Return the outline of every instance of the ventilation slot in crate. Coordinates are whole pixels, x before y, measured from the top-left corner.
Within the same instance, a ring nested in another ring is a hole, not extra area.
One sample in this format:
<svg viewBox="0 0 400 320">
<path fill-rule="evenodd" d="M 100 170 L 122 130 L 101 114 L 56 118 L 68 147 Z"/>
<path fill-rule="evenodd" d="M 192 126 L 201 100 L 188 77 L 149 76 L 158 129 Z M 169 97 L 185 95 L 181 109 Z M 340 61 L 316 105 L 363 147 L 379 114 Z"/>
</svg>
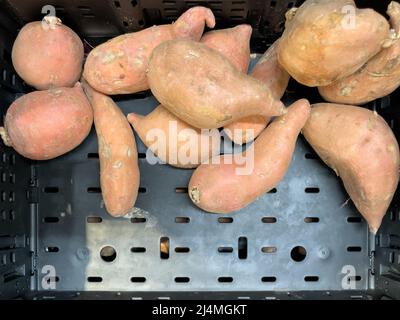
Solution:
<svg viewBox="0 0 400 320">
<path fill-rule="evenodd" d="M 146 248 L 144 247 L 132 247 L 131 250 L 132 253 L 144 253 L 146 252 Z"/>
<path fill-rule="evenodd" d="M 219 217 L 218 220 L 219 223 L 233 223 L 233 218 L 231 217 Z"/>
<path fill-rule="evenodd" d="M 231 247 L 219 247 L 218 250 L 219 253 L 231 253 L 233 252 L 233 248 Z"/>
<path fill-rule="evenodd" d="M 180 223 L 181 225 L 181 223 L 185 224 L 190 222 L 190 218 L 188 217 L 176 217 L 175 219 L 175 223 Z"/>
<path fill-rule="evenodd" d="M 261 281 L 264 282 L 269 283 L 276 282 L 277 278 L 274 276 L 265 276 L 261 278 Z"/>
<path fill-rule="evenodd" d="M 142 283 L 146 282 L 146 278 L 144 277 L 131 277 L 130 281 L 134 283 Z"/>
<path fill-rule="evenodd" d="M 233 277 L 225 276 L 220 277 L 218 278 L 218 282 L 223 283 L 232 283 L 233 281 Z"/>
<path fill-rule="evenodd" d="M 176 247 L 175 250 L 176 253 L 188 253 L 190 252 L 190 248 L 188 247 Z"/>
<path fill-rule="evenodd" d="M 277 222 L 277 218 L 275 217 L 264 217 L 261 219 L 262 223 L 266 223 L 268 224 L 275 223 Z"/>
<path fill-rule="evenodd" d="M 176 283 L 186 283 L 190 282 L 190 278 L 188 277 L 175 277 L 175 279 L 174 279 Z"/>
</svg>

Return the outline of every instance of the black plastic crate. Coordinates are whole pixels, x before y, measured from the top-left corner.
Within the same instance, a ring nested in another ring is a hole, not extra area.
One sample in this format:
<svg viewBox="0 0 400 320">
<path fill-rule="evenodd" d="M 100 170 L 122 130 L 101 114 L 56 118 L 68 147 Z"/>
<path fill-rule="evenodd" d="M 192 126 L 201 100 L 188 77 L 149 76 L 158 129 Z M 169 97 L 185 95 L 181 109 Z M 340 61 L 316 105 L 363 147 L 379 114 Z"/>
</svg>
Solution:
<svg viewBox="0 0 400 320">
<path fill-rule="evenodd" d="M 166 165 L 150 165 L 146 160 L 146 149 L 137 137 L 141 175 L 141 187 L 134 214 L 125 218 L 112 218 L 105 211 L 99 187 L 99 168 L 96 137 L 93 129 L 86 141 L 71 153 L 50 161 L 36 162 L 22 158 L 9 148 L 0 145 L 0 299 L 17 298 L 81 298 L 112 299 L 181 298 L 295 299 L 308 298 L 329 299 L 333 298 L 378 299 L 383 297 L 400 298 L 400 231 L 399 198 L 397 194 L 376 238 L 368 232 L 367 224 L 348 199 L 342 184 L 333 172 L 321 162 L 303 138 L 299 138 L 291 166 L 284 180 L 272 191 L 238 213 L 227 215 L 207 214 L 193 206 L 187 194 L 187 186 L 192 170 L 177 169 Z M 36 1 L 9 0 L 0 2 L 0 105 L 2 114 L 16 97 L 29 91 L 12 69 L 10 51 L 18 29 L 24 22 L 40 19 L 43 5 L 53 5 L 62 19 L 92 45 L 123 32 L 134 31 L 154 24 L 171 22 L 188 7 L 201 4 L 212 8 L 217 18 L 217 29 L 246 22 L 253 25 L 252 52 L 262 53 L 282 32 L 285 11 L 303 1 L 126 1 Z M 367 106 L 384 116 L 398 137 L 400 113 L 396 107 L 400 100 L 399 90 L 388 97 L 375 101 Z M 147 92 L 138 94 L 113 97 L 123 111 L 147 114 L 158 102 Z M 321 101 L 317 90 L 303 87 L 291 81 L 283 100 L 287 105 L 302 96 L 313 102 Z M 169 242 L 169 254 L 160 253 L 160 240 Z M 55 288 L 51 286 L 48 276 L 55 276 Z M 377 9 L 382 12 L 387 3 L 382 1 Z M 362 6 L 371 5 L 366 1 L 359 1 Z"/>
</svg>

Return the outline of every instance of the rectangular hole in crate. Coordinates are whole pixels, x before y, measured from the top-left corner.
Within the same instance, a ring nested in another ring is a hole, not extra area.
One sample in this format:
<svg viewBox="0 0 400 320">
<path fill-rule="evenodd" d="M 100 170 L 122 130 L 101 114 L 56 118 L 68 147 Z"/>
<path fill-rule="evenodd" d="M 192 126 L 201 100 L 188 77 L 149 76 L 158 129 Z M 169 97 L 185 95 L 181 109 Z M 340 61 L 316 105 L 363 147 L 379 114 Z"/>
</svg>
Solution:
<svg viewBox="0 0 400 320">
<path fill-rule="evenodd" d="M 168 237 L 161 237 L 160 240 L 160 258 L 163 259 L 168 259 L 169 257 L 169 255 L 170 241 Z"/>
<path fill-rule="evenodd" d="M 390 252 L 389 255 L 389 263 L 393 264 L 395 260 L 395 253 L 394 252 Z"/>
<path fill-rule="evenodd" d="M 304 222 L 307 223 L 317 223 L 321 220 L 317 217 L 306 217 L 305 219 L 304 217 Z"/>
<path fill-rule="evenodd" d="M 225 276 L 221 276 L 223 277 L 218 277 L 218 282 L 223 283 L 232 283 L 233 281 L 233 277 Z"/>
<path fill-rule="evenodd" d="M 175 279 L 174 279 L 176 283 L 186 283 L 190 282 L 190 278 L 188 277 L 175 277 Z"/>
<path fill-rule="evenodd" d="M 222 1 L 208 1 L 208 4 L 211 6 L 220 6 L 222 5 Z"/>
<path fill-rule="evenodd" d="M 4 222 L 7 218 L 7 214 L 5 210 L 1 210 L 0 215 L 0 217 Z"/>
<path fill-rule="evenodd" d="M 57 193 L 59 192 L 59 188 L 58 187 L 54 187 L 50 186 L 51 187 L 44 187 L 43 190 L 44 193 Z"/>
<path fill-rule="evenodd" d="M 15 174 L 13 173 L 9 173 L 9 183 L 11 184 L 15 184 L 16 178 L 15 179 Z"/>
<path fill-rule="evenodd" d="M 87 156 L 88 159 L 99 159 L 99 154 L 97 153 L 88 153 Z"/>
<path fill-rule="evenodd" d="M 78 9 L 83 12 L 90 12 L 91 10 L 91 8 L 87 6 L 78 6 Z"/>
<path fill-rule="evenodd" d="M 141 193 L 146 193 L 147 192 L 147 188 L 145 187 L 139 187 L 139 188 L 138 192 Z"/>
<path fill-rule="evenodd" d="M 219 217 L 218 220 L 219 223 L 233 223 L 233 218 L 231 217 Z"/>
<path fill-rule="evenodd" d="M 99 283 L 103 281 L 103 278 L 99 276 L 89 276 L 88 278 L 87 276 L 87 281 L 90 282 L 95 283 Z"/>
<path fill-rule="evenodd" d="M 132 253 L 144 253 L 146 252 L 146 248 L 144 247 L 132 247 L 131 250 Z"/>
<path fill-rule="evenodd" d="M 305 153 L 305 158 L 308 159 L 317 159 L 319 158 L 317 154 L 309 152 L 307 153 Z"/>
<path fill-rule="evenodd" d="M 273 194 L 277 193 L 277 189 L 275 188 L 274 188 L 269 191 L 268 192 L 268 193 Z"/>
<path fill-rule="evenodd" d="M 232 15 L 229 17 L 233 20 L 240 20 L 244 18 L 243 16 L 233 15 Z"/>
<path fill-rule="evenodd" d="M 317 282 L 319 281 L 319 277 L 317 276 L 305 276 L 304 279 L 304 281 L 309 282 Z"/>
<path fill-rule="evenodd" d="M 348 246 L 347 249 L 348 252 L 360 252 L 362 251 L 362 247 L 358 246 Z"/>
<path fill-rule="evenodd" d="M 242 0 L 238 0 L 236 1 L 232 1 L 232 5 L 243 5 L 247 2 Z"/>
<path fill-rule="evenodd" d="M 277 221 L 278 220 L 274 217 L 264 217 L 261 219 L 262 223 L 268 223 L 268 224 L 272 223 L 276 223 Z"/>
<path fill-rule="evenodd" d="M 167 13 L 176 13 L 176 14 L 178 13 L 178 9 L 176 8 L 164 8 L 164 12 Z"/>
<path fill-rule="evenodd" d="M 13 154 L 12 153 L 9 157 L 9 164 L 11 165 L 15 165 L 16 159 L 15 155 Z"/>
<path fill-rule="evenodd" d="M 188 188 L 186 187 L 176 187 L 175 190 L 176 193 L 186 193 L 187 195 L 188 191 Z"/>
<path fill-rule="evenodd" d="M 5 254 L 4 253 L 1 257 L 0 262 L 2 265 L 6 265 L 7 263 L 7 255 Z"/>
<path fill-rule="evenodd" d="M 91 216 L 86 218 L 88 224 L 89 223 L 101 223 L 103 219 L 100 217 L 95 216 Z"/>
<path fill-rule="evenodd" d="M 6 201 L 6 193 L 7 192 L 3 191 L 1 193 L 1 201 L 4 202 Z"/>
<path fill-rule="evenodd" d="M 59 222 L 59 218 L 57 217 L 44 217 L 43 222 L 46 223 L 57 223 Z"/>
<path fill-rule="evenodd" d="M 276 282 L 277 278 L 274 276 L 265 276 L 261 278 L 262 283 L 263 282 L 267 282 L 271 283 L 272 282 Z"/>
<path fill-rule="evenodd" d="M 142 283 L 146 282 L 146 278 L 144 277 L 131 277 L 130 280 L 131 282 L 136 283 Z"/>
<path fill-rule="evenodd" d="M 90 19 L 95 18 L 95 15 L 92 13 L 84 13 L 81 15 L 85 18 Z"/>
<path fill-rule="evenodd" d="M 15 211 L 11 209 L 10 211 L 9 209 L 9 220 L 11 221 L 15 220 L 16 216 L 15 215 Z"/>
<path fill-rule="evenodd" d="M 360 223 L 362 222 L 362 218 L 360 217 L 348 217 L 347 220 L 348 223 Z"/>
<path fill-rule="evenodd" d="M 15 263 L 16 261 L 16 256 L 15 252 L 11 252 L 10 255 L 10 261 L 11 263 Z"/>
<path fill-rule="evenodd" d="M 15 192 L 11 191 L 9 193 L 9 202 L 15 202 Z"/>
<path fill-rule="evenodd" d="M 188 247 L 176 247 L 175 250 L 176 253 L 188 253 L 190 252 L 190 248 Z"/>
<path fill-rule="evenodd" d="M 4 82 L 7 81 L 7 70 L 5 69 L 3 69 L 2 75 L 2 79 Z"/>
<path fill-rule="evenodd" d="M 146 218 L 142 217 L 134 217 L 130 219 L 131 223 L 144 223 L 146 222 Z"/>
<path fill-rule="evenodd" d="M 264 253 L 276 253 L 277 251 L 277 247 L 271 246 L 264 246 L 266 247 L 262 247 L 261 250 Z"/>
<path fill-rule="evenodd" d="M 244 8 L 233 8 L 232 7 L 231 12 L 244 12 Z"/>
<path fill-rule="evenodd" d="M 121 5 L 119 1 L 114 1 L 114 6 L 117 8 L 121 8 Z"/>
<path fill-rule="evenodd" d="M 362 277 L 358 275 L 354 276 L 348 276 L 347 278 L 347 282 L 350 283 L 354 281 L 358 282 L 362 280 Z"/>
<path fill-rule="evenodd" d="M 315 194 L 320 192 L 320 189 L 317 187 L 309 187 L 305 188 L 305 193 L 311 193 Z"/>
<path fill-rule="evenodd" d="M 7 176 L 6 172 L 2 172 L 1 177 L 1 182 L 3 183 L 7 182 Z"/>
<path fill-rule="evenodd" d="M 88 187 L 87 190 L 88 193 L 101 193 L 101 188 L 99 187 Z"/>
<path fill-rule="evenodd" d="M 239 237 L 238 242 L 238 258 L 241 259 L 247 259 L 247 255 L 248 247 L 247 249 L 248 244 L 247 241 L 247 237 Z"/>
<path fill-rule="evenodd" d="M 233 248 L 231 247 L 219 247 L 218 250 L 219 253 L 231 253 L 233 252 Z"/>
<path fill-rule="evenodd" d="M 175 223 L 183 223 L 185 224 L 190 222 L 190 218 L 188 217 L 175 217 Z"/>
<path fill-rule="evenodd" d="M 141 159 L 146 159 L 146 153 L 138 153 L 138 158 Z"/>
<path fill-rule="evenodd" d="M 49 253 L 54 253 L 59 252 L 59 247 L 55 246 L 47 246 L 46 248 L 45 246 L 45 251 Z"/>
</svg>

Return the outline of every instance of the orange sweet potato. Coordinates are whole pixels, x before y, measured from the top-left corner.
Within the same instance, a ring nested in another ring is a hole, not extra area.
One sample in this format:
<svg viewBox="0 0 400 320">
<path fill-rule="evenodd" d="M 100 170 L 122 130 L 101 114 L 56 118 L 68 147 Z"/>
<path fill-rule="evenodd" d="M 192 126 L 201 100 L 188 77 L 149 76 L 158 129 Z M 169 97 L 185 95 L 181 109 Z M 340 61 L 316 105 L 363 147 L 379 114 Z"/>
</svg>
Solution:
<svg viewBox="0 0 400 320">
<path fill-rule="evenodd" d="M 61 24 L 61 20 L 55 17 L 46 17 L 43 22 L 39 21 L 29 23 L 22 28 L 17 37 L 14 43 L 12 51 L 12 59 L 15 70 L 24 81 L 30 85 L 40 90 L 44 90 L 54 87 L 72 87 L 79 79 L 81 75 L 84 54 L 83 45 L 76 33 L 69 28 Z"/>
<path fill-rule="evenodd" d="M 217 51 L 209 48 L 203 44 L 188 40 L 171 40 L 163 43 L 155 48 L 150 59 L 147 76 L 152 93 L 163 106 L 180 118 L 194 127 L 203 128 L 216 128 L 226 125 L 246 116 L 259 114 L 265 117 L 284 114 L 285 109 L 282 103 L 274 98 L 266 86 L 257 80 L 240 72 L 225 58 Z"/>
<path fill-rule="evenodd" d="M 151 112 L 147 116 L 143 116 L 133 113 L 128 114 L 128 120 L 144 144 L 159 158 L 164 162 L 176 167 L 185 168 L 195 168 L 201 163 L 220 152 L 220 132 L 216 129 L 205 132 L 197 128 L 192 127 L 181 120 L 160 105 Z"/>
<path fill-rule="evenodd" d="M 363 104 L 387 95 L 391 93 L 400 86 L 400 4 L 396 2 L 391 2 L 388 8 L 387 12 L 391 20 L 391 27 L 396 33 L 396 38 L 391 46 L 383 50 L 371 59 L 360 69 L 354 74 L 335 82 L 328 86 L 318 88 L 320 93 L 327 101 L 338 103 L 351 104 Z"/>
<path fill-rule="evenodd" d="M 66 153 L 78 146 L 89 134 L 93 121 L 93 112 L 80 84 L 78 83 L 72 88 L 64 88 L 50 89 L 46 91 L 37 91 L 29 93 L 21 97 L 11 104 L 5 117 L 4 128 L 1 128 L 1 133 L 3 140 L 6 145 L 11 146 L 20 154 L 27 158 L 38 160 L 46 160 L 54 158 Z"/>
<path fill-rule="evenodd" d="M 217 51 L 224 55 L 239 71 L 246 73 L 250 62 L 250 41 L 252 30 L 251 26 L 243 24 L 233 28 L 211 31 L 203 35 L 200 42 Z"/>
<path fill-rule="evenodd" d="M 103 199 L 107 212 L 113 216 L 123 216 L 130 212 L 133 208 L 137 198 L 140 180 L 140 174 L 138 164 L 138 158 L 136 144 L 131 128 L 125 116 L 111 98 L 92 89 L 88 84 L 84 82 L 84 89 L 91 103 L 94 113 L 94 122 L 97 134 L 99 147 L 100 173 L 100 181 Z"/>
<path fill-rule="evenodd" d="M 311 115 L 302 132 L 307 140 L 325 163 L 342 179 L 345 188 L 358 210 L 366 219 L 372 232 L 376 233 L 394 195 L 399 179 L 399 148 L 396 139 L 387 123 L 377 113 L 363 108 L 353 106 L 322 103 L 312 106 Z"/>
<path fill-rule="evenodd" d="M 154 48 L 164 41 L 179 38 L 200 40 L 205 24 L 209 27 L 214 27 L 215 23 L 215 19 L 210 9 L 202 7 L 194 7 L 185 12 L 175 23 L 168 25 L 154 26 L 138 32 L 122 35 L 112 39 L 92 50 L 87 58 L 84 69 L 84 77 L 95 90 L 107 94 L 122 94 L 133 93 L 149 89 L 148 83 L 146 77 L 146 71 L 148 64 L 148 60 Z"/>
<path fill-rule="evenodd" d="M 367 61 L 379 52 L 382 48 L 391 44 L 389 25 L 385 18 L 371 9 L 357 9 L 353 0 L 307 0 L 298 9 L 287 23 L 278 48 L 278 58 L 280 63 L 294 79 L 303 84 L 312 87 L 329 85 L 333 82 L 352 74 L 362 67 Z"/>
<path fill-rule="evenodd" d="M 299 133 L 309 116 L 310 112 L 310 106 L 307 100 L 302 99 L 289 106 L 287 114 L 277 118 L 265 129 L 254 143 L 245 152 L 243 159 L 254 159 L 252 170 L 245 170 L 239 175 L 238 168 L 244 169 L 249 163 L 238 163 L 232 154 L 214 157 L 207 163 L 200 165 L 194 172 L 189 183 L 189 195 L 194 204 L 206 211 L 214 213 L 227 213 L 239 210 L 254 201 L 258 197 L 272 189 L 281 181 L 288 169 Z"/>
<path fill-rule="evenodd" d="M 250 74 L 253 77 L 265 83 L 277 100 L 281 99 L 287 87 L 290 76 L 280 65 L 277 58 L 277 48 L 279 41 L 278 39 L 264 54 L 257 63 Z M 242 144 L 249 143 L 259 135 L 265 128 L 270 119 L 262 116 L 255 115 L 242 119 L 227 126 L 225 126 L 224 130 L 230 139 L 237 144 Z"/>
</svg>

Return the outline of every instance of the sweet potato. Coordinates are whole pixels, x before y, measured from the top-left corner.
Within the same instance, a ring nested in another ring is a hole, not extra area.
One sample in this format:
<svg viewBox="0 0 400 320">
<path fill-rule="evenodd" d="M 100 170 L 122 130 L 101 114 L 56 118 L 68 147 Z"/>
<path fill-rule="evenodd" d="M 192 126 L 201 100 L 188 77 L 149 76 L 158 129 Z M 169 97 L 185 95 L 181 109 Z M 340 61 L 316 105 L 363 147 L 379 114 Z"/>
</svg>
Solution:
<svg viewBox="0 0 400 320">
<path fill-rule="evenodd" d="M 294 79 L 303 84 L 311 87 L 320 86 L 326 86 L 355 72 L 383 48 L 391 44 L 389 25 L 385 18 L 371 9 L 357 9 L 353 0 L 307 0 L 298 9 L 287 23 L 278 47 L 278 58 L 280 63 Z"/>
<path fill-rule="evenodd" d="M 12 147 L 20 154 L 27 158 L 38 160 L 46 160 L 54 158 L 66 153 L 78 146 L 89 134 L 93 121 L 93 112 L 79 82 L 78 83 L 72 88 L 64 88 L 50 89 L 46 91 L 35 91 L 22 96 L 12 103 L 7 112 L 4 123 L 4 128 L 1 128 L 1 135 L 5 144 Z"/>
<path fill-rule="evenodd" d="M 391 25 L 392 29 L 396 32 L 396 38 L 393 44 L 388 48 L 384 49 L 370 60 L 360 69 L 354 74 L 335 82 L 328 86 L 318 88 L 320 93 L 327 101 L 338 103 L 351 104 L 363 104 L 387 95 L 391 93 L 400 86 L 400 4 L 396 2 L 391 2 L 388 8 L 387 12 L 390 17 Z"/>
<path fill-rule="evenodd" d="M 266 117 L 284 114 L 285 109 L 282 103 L 274 98 L 266 85 L 240 72 L 225 58 L 217 51 L 209 48 L 203 44 L 188 40 L 172 40 L 164 43 L 155 48 L 150 59 L 147 76 L 152 93 L 163 106 L 180 118 L 194 127 L 203 128 L 216 128 L 226 125 L 246 116 L 259 114 Z"/>
<path fill-rule="evenodd" d="M 242 24 L 233 28 L 211 31 L 203 35 L 200 42 L 217 51 L 225 57 L 240 71 L 246 73 L 250 62 L 250 40 L 252 29 L 249 25 Z"/>
<path fill-rule="evenodd" d="M 276 40 L 273 44 L 264 54 L 257 63 L 250 74 L 253 77 L 265 83 L 277 100 L 281 99 L 287 87 L 290 76 L 280 65 L 277 59 L 277 47 L 280 40 Z M 230 139 L 237 144 L 243 144 L 248 143 L 257 137 L 265 128 L 270 119 L 256 115 L 242 119 L 227 126 L 225 126 L 224 130 Z"/>
<path fill-rule="evenodd" d="M 185 12 L 175 23 L 168 25 L 154 26 L 138 32 L 122 35 L 112 39 L 92 50 L 87 58 L 84 69 L 84 77 L 95 90 L 107 94 L 122 94 L 133 93 L 149 89 L 148 83 L 146 77 L 146 71 L 148 64 L 148 60 L 154 48 L 164 41 L 179 38 L 200 40 L 205 24 L 212 29 L 215 24 L 215 19 L 211 10 L 203 7 L 194 7 Z"/>
<path fill-rule="evenodd" d="M 203 132 L 200 129 L 192 127 L 181 120 L 171 113 L 161 105 L 146 116 L 143 116 L 133 113 L 128 114 L 128 120 L 144 144 L 159 158 L 164 162 L 176 167 L 185 168 L 195 168 L 202 162 L 219 153 L 220 151 L 220 135 L 219 131 L 215 129 L 208 132 Z"/>
<path fill-rule="evenodd" d="M 396 139 L 387 123 L 375 112 L 362 108 L 353 106 L 322 103 L 312 106 L 311 115 L 302 132 L 307 140 L 325 163 L 342 179 L 345 188 L 358 210 L 366 219 L 372 232 L 376 233 L 394 195 L 399 179 L 399 148 Z"/>
<path fill-rule="evenodd" d="M 287 114 L 277 118 L 265 129 L 254 143 L 245 151 L 243 159 L 247 159 L 247 163 L 237 163 L 234 155 L 230 154 L 214 157 L 207 163 L 200 165 L 194 172 L 189 183 L 189 195 L 194 204 L 206 211 L 214 213 L 227 213 L 239 210 L 254 201 L 258 197 L 275 187 L 284 176 L 290 164 L 298 136 L 310 113 L 310 106 L 307 100 L 302 99 L 289 106 Z M 247 166 L 254 160 L 253 167 Z M 244 170 L 240 175 L 238 169 Z"/>
<path fill-rule="evenodd" d="M 19 76 L 28 84 L 40 90 L 43 90 L 55 87 L 72 87 L 79 79 L 81 75 L 84 54 L 83 45 L 76 33 L 66 26 L 61 24 L 61 20 L 55 17 L 45 17 L 43 21 L 32 22 L 25 25 L 20 31 L 14 43 L 12 50 L 12 59 L 14 67 Z"/>
<path fill-rule="evenodd" d="M 94 122 L 98 138 L 100 169 L 100 181 L 103 199 L 107 212 L 113 216 L 122 216 L 130 212 L 133 208 L 137 198 L 140 180 L 140 174 L 138 164 L 138 157 L 136 143 L 128 121 L 122 112 L 110 97 L 96 91 L 84 81 L 84 89 L 91 103 L 94 113 Z"/>
</svg>

